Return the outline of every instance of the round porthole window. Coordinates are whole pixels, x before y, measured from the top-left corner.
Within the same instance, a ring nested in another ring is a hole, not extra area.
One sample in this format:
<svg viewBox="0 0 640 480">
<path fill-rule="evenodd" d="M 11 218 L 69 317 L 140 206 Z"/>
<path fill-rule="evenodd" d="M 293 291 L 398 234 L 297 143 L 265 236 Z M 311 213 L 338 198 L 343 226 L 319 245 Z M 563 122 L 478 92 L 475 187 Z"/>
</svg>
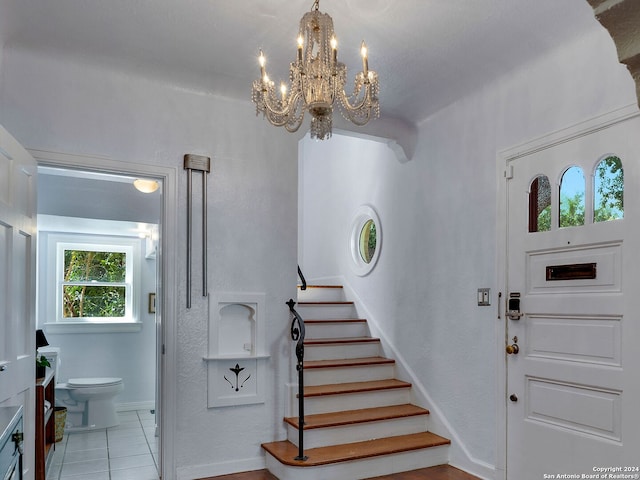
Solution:
<svg viewBox="0 0 640 480">
<path fill-rule="evenodd" d="M 360 276 L 367 275 L 374 267 L 379 256 L 382 242 L 380 222 L 378 217 L 374 209 L 367 205 L 363 205 L 357 211 L 352 225 L 350 242 L 351 254 L 353 261 L 352 267 L 355 273 Z"/>
</svg>

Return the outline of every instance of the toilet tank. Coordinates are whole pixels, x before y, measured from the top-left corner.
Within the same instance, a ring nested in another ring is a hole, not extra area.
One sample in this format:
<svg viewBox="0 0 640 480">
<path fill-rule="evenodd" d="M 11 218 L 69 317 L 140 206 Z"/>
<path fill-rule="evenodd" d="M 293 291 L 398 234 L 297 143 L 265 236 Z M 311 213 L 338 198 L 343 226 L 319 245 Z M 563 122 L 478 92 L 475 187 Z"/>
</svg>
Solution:
<svg viewBox="0 0 640 480">
<path fill-rule="evenodd" d="M 56 378 L 56 382 L 60 382 L 59 375 L 60 353 L 60 348 L 58 347 L 46 346 L 38 348 L 38 354 L 46 357 L 55 373 Z"/>
</svg>

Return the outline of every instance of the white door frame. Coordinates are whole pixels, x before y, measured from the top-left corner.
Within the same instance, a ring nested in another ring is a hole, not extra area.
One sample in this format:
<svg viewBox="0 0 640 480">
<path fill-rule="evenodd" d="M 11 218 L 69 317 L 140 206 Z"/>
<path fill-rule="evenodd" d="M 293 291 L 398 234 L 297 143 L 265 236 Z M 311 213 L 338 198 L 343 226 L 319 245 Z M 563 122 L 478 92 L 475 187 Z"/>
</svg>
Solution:
<svg viewBox="0 0 640 480">
<path fill-rule="evenodd" d="M 495 325 L 496 353 L 496 469 L 496 475 L 495 480 L 506 480 L 507 452 L 507 374 L 505 348 L 506 344 L 506 323 L 504 314 L 506 310 L 506 297 L 507 247 L 508 191 L 506 187 L 510 173 L 507 166 L 509 161 L 537 152 L 591 133 L 640 115 L 637 104 L 632 104 L 621 108 L 524 143 L 498 152 L 496 162 L 496 169 L 498 190 L 497 201 L 497 247 L 496 252 L 497 270 L 497 285 L 499 294 L 498 305 L 498 319 Z"/>
<path fill-rule="evenodd" d="M 162 268 L 162 288 L 165 293 L 161 297 L 161 325 L 163 352 L 159 351 L 156 355 L 161 355 L 161 368 L 158 374 L 160 381 L 161 449 L 160 456 L 162 480 L 173 480 L 175 469 L 175 457 L 174 434 L 176 430 L 176 396 L 177 392 L 176 349 L 176 328 L 177 308 L 176 297 L 173 293 L 177 292 L 177 247 L 178 243 L 177 232 L 177 168 L 117 161 L 104 157 L 61 153 L 28 149 L 39 165 L 43 165 L 73 169 L 87 170 L 135 176 L 160 178 L 163 182 L 162 209 L 162 226 L 161 243 L 158 254 L 158 260 Z"/>
</svg>

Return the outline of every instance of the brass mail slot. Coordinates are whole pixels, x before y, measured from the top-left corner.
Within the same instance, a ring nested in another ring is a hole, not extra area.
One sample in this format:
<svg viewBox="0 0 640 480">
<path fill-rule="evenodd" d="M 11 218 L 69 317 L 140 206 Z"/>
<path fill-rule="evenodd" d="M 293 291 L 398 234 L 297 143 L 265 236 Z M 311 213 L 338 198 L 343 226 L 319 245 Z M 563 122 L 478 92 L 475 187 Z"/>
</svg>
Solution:
<svg viewBox="0 0 640 480">
<path fill-rule="evenodd" d="M 596 279 L 596 263 L 585 263 L 581 264 L 572 264 L 566 265 L 546 266 L 546 281 L 568 280 L 591 279 Z"/>
</svg>

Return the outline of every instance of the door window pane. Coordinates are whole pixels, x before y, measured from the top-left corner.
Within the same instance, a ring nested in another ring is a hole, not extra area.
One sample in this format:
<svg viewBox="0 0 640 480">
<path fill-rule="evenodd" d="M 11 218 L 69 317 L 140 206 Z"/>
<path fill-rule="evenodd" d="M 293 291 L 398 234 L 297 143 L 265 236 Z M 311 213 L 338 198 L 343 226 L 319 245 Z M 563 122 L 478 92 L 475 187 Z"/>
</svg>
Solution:
<svg viewBox="0 0 640 480">
<path fill-rule="evenodd" d="M 585 224 L 585 180 L 583 171 L 580 167 L 574 166 L 566 170 L 562 177 L 560 188 L 560 216 L 559 227 L 580 226 Z"/>
<path fill-rule="evenodd" d="M 531 184 L 529 194 L 529 232 L 541 232 L 550 230 L 551 222 L 551 189 L 548 177 L 544 175 L 539 175 Z"/>
<path fill-rule="evenodd" d="M 624 215 L 624 176 L 621 159 L 615 156 L 609 156 L 601 161 L 596 168 L 594 178 L 594 222 L 601 222 L 610 220 L 621 219 Z"/>
</svg>

